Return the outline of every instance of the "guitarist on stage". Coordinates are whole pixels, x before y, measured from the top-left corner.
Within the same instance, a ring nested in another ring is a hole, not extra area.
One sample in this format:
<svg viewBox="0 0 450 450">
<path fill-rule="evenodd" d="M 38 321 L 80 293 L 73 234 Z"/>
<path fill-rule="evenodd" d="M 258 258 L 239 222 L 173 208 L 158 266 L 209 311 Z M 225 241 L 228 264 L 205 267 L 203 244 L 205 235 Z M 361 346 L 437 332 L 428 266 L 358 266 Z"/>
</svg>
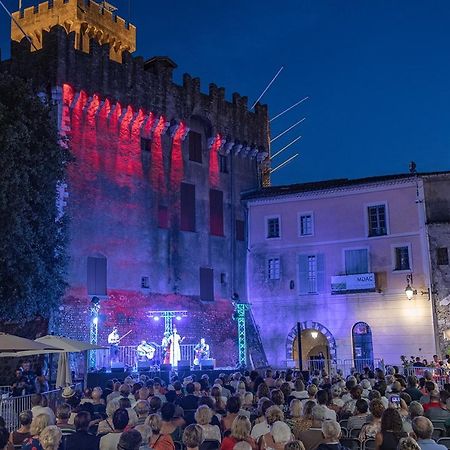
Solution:
<svg viewBox="0 0 450 450">
<path fill-rule="evenodd" d="M 120 338 L 117 327 L 113 327 L 113 328 L 112 332 L 108 335 L 108 344 L 110 344 L 110 357 L 111 361 L 117 361 L 119 352 L 118 345 L 120 341 Z"/>
</svg>

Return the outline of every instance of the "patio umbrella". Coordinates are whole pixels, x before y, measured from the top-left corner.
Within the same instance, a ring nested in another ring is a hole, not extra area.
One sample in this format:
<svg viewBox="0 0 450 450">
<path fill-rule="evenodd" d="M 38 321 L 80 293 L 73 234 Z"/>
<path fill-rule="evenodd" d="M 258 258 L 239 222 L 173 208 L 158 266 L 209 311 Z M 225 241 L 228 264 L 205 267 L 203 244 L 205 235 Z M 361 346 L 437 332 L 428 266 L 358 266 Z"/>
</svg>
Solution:
<svg viewBox="0 0 450 450">
<path fill-rule="evenodd" d="M 48 342 L 39 342 L 13 335 L 4 333 L 0 333 L 0 357 L 13 356 L 23 356 L 18 354 L 25 351 L 34 354 L 45 353 L 49 351 L 53 351 L 57 352 L 62 351 L 61 347 L 49 344 Z"/>
<path fill-rule="evenodd" d="M 63 388 L 72 384 L 72 377 L 69 360 L 67 351 L 59 354 L 57 373 L 56 384 L 56 388 Z"/>
</svg>

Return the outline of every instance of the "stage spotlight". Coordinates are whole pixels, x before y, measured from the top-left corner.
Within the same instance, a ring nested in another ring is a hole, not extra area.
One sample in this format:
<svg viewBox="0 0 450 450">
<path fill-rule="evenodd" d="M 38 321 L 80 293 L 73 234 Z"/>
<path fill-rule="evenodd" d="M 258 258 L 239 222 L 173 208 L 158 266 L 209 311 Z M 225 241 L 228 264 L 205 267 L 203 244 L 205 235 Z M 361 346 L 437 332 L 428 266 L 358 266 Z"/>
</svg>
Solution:
<svg viewBox="0 0 450 450">
<path fill-rule="evenodd" d="M 180 315 L 177 315 L 176 318 L 176 320 L 180 321 L 182 318 Z"/>
<path fill-rule="evenodd" d="M 93 321 L 93 324 L 97 325 L 98 323 L 98 317 L 94 317 L 92 321 Z"/>
<path fill-rule="evenodd" d="M 159 321 L 160 317 L 159 316 L 155 316 L 152 318 L 156 321 Z"/>
</svg>

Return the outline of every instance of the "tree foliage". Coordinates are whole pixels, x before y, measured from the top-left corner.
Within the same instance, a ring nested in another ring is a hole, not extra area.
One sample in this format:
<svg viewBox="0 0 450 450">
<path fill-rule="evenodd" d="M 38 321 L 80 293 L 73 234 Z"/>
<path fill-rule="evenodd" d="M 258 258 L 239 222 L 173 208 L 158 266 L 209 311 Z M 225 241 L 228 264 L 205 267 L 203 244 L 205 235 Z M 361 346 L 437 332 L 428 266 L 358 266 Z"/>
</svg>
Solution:
<svg viewBox="0 0 450 450">
<path fill-rule="evenodd" d="M 53 309 L 58 307 L 66 287 L 65 277 L 67 264 L 65 219 L 58 219 L 57 202 L 57 183 L 65 179 L 66 165 L 70 158 L 69 151 L 59 146 L 57 126 L 50 106 L 43 103 L 29 85 L 17 78 L 0 73 L 0 321 L 29 319 L 38 316 L 48 317 Z"/>
</svg>

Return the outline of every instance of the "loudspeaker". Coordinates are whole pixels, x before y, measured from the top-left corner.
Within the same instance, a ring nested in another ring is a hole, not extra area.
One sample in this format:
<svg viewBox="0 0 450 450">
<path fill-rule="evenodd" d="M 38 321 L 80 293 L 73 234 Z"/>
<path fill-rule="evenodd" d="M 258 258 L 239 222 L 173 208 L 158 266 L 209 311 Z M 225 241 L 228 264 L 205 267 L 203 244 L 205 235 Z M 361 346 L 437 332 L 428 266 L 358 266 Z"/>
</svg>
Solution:
<svg viewBox="0 0 450 450">
<path fill-rule="evenodd" d="M 172 369 L 172 365 L 170 364 L 161 364 L 160 367 L 160 371 L 171 371 Z"/>
<path fill-rule="evenodd" d="M 152 366 L 152 362 L 150 361 L 138 361 L 138 367 L 137 365 L 138 370 L 143 371 L 150 371 L 150 370 Z"/>
<path fill-rule="evenodd" d="M 179 361 L 178 362 L 178 367 L 177 365 L 178 370 L 189 370 L 190 368 L 190 362 L 187 360 L 181 360 Z"/>
<path fill-rule="evenodd" d="M 123 373 L 125 370 L 125 366 L 123 362 L 111 362 L 111 373 Z"/>
<path fill-rule="evenodd" d="M 202 370 L 213 370 L 215 367 L 215 359 L 211 359 L 213 358 L 209 359 L 205 359 L 200 362 L 201 371 Z"/>
</svg>

